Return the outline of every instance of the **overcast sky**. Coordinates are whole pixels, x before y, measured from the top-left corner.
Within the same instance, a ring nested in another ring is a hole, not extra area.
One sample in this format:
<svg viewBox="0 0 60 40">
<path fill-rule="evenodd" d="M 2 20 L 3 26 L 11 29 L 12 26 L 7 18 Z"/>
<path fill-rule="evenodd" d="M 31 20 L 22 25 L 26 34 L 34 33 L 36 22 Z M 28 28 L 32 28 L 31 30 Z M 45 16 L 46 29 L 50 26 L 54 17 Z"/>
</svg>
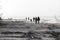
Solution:
<svg viewBox="0 0 60 40">
<path fill-rule="evenodd" d="M 39 16 L 49 16 L 60 15 L 60 0 L 1 0 L 0 3 L 0 13 L 3 13 L 3 17 L 6 18 L 11 18 L 9 17 L 16 18 L 22 18 L 26 17 L 30 16 L 28 17 Z"/>
</svg>

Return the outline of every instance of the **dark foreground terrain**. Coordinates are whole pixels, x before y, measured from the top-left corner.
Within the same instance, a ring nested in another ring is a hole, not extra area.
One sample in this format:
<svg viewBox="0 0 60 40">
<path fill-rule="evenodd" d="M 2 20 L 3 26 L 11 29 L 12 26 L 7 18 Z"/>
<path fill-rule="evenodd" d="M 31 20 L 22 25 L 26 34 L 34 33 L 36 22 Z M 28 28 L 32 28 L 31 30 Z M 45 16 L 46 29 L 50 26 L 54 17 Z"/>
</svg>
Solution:
<svg viewBox="0 0 60 40">
<path fill-rule="evenodd" d="M 60 24 L 58 23 L 53 23 L 55 24 L 49 23 L 42 23 L 38 24 L 30 23 L 23 21 L 3 21 L 1 25 L 0 23 L 0 40 L 60 40 Z"/>
</svg>

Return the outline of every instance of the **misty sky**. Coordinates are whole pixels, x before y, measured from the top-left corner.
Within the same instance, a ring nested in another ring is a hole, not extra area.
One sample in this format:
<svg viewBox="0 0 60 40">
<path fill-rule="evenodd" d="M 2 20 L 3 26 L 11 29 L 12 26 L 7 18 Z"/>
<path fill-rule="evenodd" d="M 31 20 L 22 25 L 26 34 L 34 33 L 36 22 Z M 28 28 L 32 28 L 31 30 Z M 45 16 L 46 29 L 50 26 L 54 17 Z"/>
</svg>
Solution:
<svg viewBox="0 0 60 40">
<path fill-rule="evenodd" d="M 22 18 L 26 17 L 30 16 L 28 17 L 39 16 L 51 16 L 58 15 L 56 16 L 60 15 L 60 0 L 1 0 L 0 3 L 0 13 L 3 13 L 3 17 L 6 18 L 11 18 L 9 17 L 16 18 Z"/>
</svg>

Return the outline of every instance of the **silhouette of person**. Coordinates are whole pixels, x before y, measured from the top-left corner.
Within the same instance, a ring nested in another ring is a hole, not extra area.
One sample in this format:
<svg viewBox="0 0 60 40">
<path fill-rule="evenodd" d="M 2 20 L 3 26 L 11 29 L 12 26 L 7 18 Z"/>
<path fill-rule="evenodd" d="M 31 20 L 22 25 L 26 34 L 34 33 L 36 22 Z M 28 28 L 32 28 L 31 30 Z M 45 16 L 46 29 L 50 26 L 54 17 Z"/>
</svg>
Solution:
<svg viewBox="0 0 60 40">
<path fill-rule="evenodd" d="M 37 17 L 33 17 L 33 20 L 36 24 L 37 22 Z"/>
<path fill-rule="evenodd" d="M 27 17 L 25 18 L 26 20 L 27 22 Z"/>
<path fill-rule="evenodd" d="M 33 17 L 33 22 L 34 20 L 37 25 L 38 22 L 38 25 L 40 21 L 40 17 Z"/>
<path fill-rule="evenodd" d="M 30 19 L 28 16 L 28 21 Z"/>
<path fill-rule="evenodd" d="M 34 16 L 33 18 L 33 22 L 35 20 Z"/>
<path fill-rule="evenodd" d="M 37 22 L 39 25 L 40 19 L 40 17 L 37 17 Z"/>
<path fill-rule="evenodd" d="M 32 22 L 32 19 L 29 20 Z"/>
</svg>

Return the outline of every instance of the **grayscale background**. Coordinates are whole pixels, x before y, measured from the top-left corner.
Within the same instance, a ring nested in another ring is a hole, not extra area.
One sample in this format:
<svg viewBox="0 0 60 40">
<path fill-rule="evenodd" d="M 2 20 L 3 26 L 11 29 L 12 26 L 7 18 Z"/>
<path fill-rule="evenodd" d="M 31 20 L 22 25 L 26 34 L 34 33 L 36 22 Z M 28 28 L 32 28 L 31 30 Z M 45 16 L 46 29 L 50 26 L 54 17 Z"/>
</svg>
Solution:
<svg viewBox="0 0 60 40">
<path fill-rule="evenodd" d="M 0 0 L 0 40 L 60 40 L 60 0 Z M 39 23 L 36 23 L 36 17 L 40 17 L 40 19 Z M 33 17 L 35 17 L 35 19 L 33 22 Z"/>
</svg>

